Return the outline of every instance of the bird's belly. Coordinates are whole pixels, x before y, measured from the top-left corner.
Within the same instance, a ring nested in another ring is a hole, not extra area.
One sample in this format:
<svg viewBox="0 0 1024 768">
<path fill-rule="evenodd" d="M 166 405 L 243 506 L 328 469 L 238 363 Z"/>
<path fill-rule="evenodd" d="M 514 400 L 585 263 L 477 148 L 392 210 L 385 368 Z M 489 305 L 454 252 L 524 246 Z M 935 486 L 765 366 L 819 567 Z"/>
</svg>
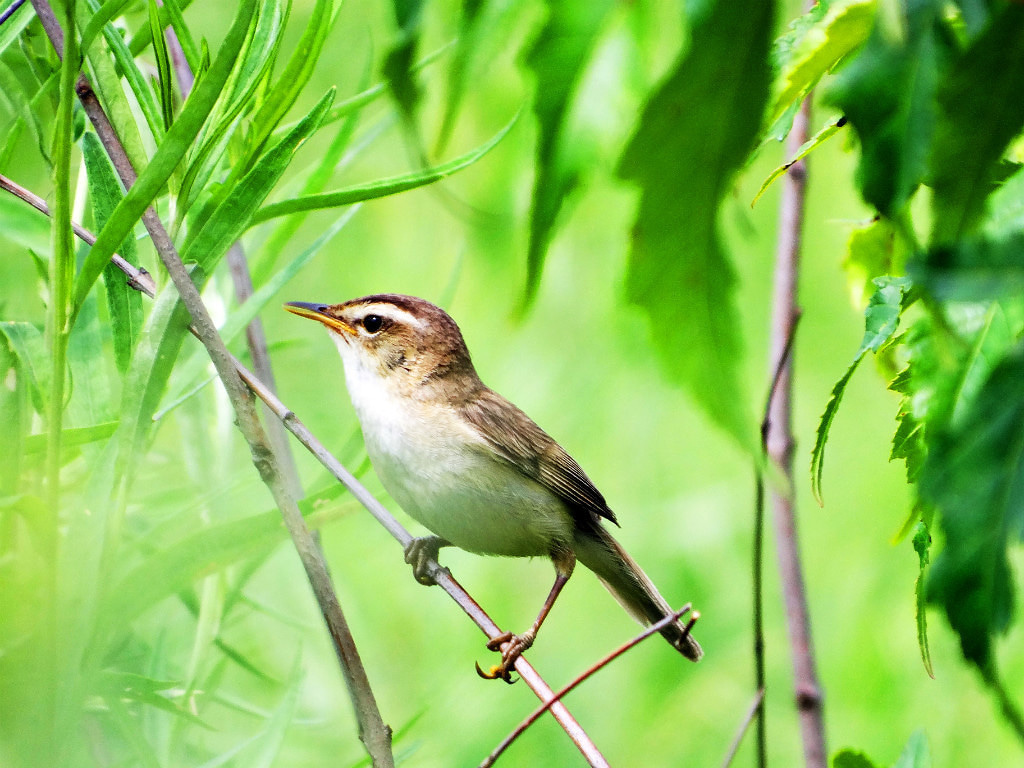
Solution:
<svg viewBox="0 0 1024 768">
<path fill-rule="evenodd" d="M 444 430 L 420 431 L 413 437 L 400 429 L 364 430 L 371 461 L 385 488 L 407 513 L 434 533 L 462 549 L 482 554 L 517 556 L 549 555 L 556 543 L 566 544 L 572 540 L 573 519 L 562 501 L 550 491 L 489 451 L 485 446 L 468 443 L 461 434 L 446 434 Z"/>
</svg>

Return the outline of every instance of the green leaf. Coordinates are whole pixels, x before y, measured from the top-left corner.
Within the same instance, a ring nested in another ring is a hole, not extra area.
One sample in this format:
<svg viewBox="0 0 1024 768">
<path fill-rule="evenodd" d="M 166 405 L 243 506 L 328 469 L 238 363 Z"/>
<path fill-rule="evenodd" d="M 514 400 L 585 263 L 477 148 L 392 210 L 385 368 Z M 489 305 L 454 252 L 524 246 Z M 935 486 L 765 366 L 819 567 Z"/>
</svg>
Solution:
<svg viewBox="0 0 1024 768">
<path fill-rule="evenodd" d="M 21 475 L 22 457 L 25 451 L 26 434 L 30 428 L 32 414 L 29 406 L 26 377 L 20 366 L 20 360 L 13 350 L 5 334 L 0 337 L 0 434 L 4 434 L 4 461 L 0 463 L 0 496 L 13 496 L 18 492 Z"/>
<path fill-rule="evenodd" d="M 548 2 L 548 17 L 525 59 L 536 80 L 533 108 L 538 124 L 536 175 L 532 197 L 525 300 L 531 301 L 539 285 L 544 260 L 558 215 L 567 196 L 576 187 L 583 163 L 573 152 L 574 144 L 565 133 L 567 116 L 573 95 L 613 3 L 609 0 L 596 0 L 582 3 Z"/>
<path fill-rule="evenodd" d="M 865 312 L 865 332 L 860 346 L 850 366 L 834 387 L 817 428 L 815 444 L 812 450 L 811 469 L 811 484 L 812 492 L 819 505 L 823 505 L 822 480 L 824 461 L 824 451 L 829 432 L 848 383 L 864 356 L 869 352 L 876 352 L 893 337 L 898 326 L 900 317 L 912 285 L 908 278 L 884 276 L 874 280 L 877 290 L 873 295 Z"/>
<path fill-rule="evenodd" d="M 124 274 L 109 261 L 103 271 L 116 364 L 122 374 L 126 371 L 143 323 L 142 297 L 140 293 L 129 286 Z M 81 143 L 96 227 L 102 230 L 123 195 L 121 185 L 97 137 L 91 131 L 82 135 Z M 118 247 L 118 253 L 133 266 L 139 267 L 135 238 L 130 233 Z"/>
<path fill-rule="evenodd" d="M 238 12 L 210 69 L 192 92 L 171 129 L 167 133 L 151 161 L 113 212 L 107 224 L 102 230 L 80 270 L 75 288 L 74 301 L 76 312 L 116 249 L 130 232 L 145 210 L 159 193 L 187 151 L 217 99 L 235 63 L 253 15 L 255 0 L 240 0 Z"/>
<path fill-rule="evenodd" d="M 158 73 L 159 100 L 164 130 L 169 129 L 173 122 L 173 116 L 174 94 L 169 53 L 160 22 L 156 0 L 149 0 L 148 6 L 149 14 L 149 21 Z"/>
<path fill-rule="evenodd" d="M 1005 5 L 955 63 L 939 94 L 940 111 L 930 165 L 932 186 L 934 190 L 932 244 L 940 246 L 953 243 L 973 229 L 983 211 L 986 198 L 993 191 L 998 163 L 1009 143 L 1024 127 L 1024 99 L 1020 99 L 1020 85 L 1024 78 L 1024 6 L 1012 3 Z"/>
<path fill-rule="evenodd" d="M 502 140 L 516 122 L 518 115 L 485 144 L 447 163 L 411 173 L 326 193 L 304 196 L 269 204 L 260 209 L 252 219 L 252 225 L 280 216 L 303 211 L 338 207 L 396 194 L 439 181 L 471 165 L 480 159 Z"/>
<path fill-rule="evenodd" d="M 784 174 L 796 163 L 802 159 L 837 132 L 841 128 L 845 125 L 845 118 L 841 118 L 831 122 L 819 131 L 799 148 L 796 154 L 785 163 L 772 171 L 763 183 L 752 201 L 751 206 L 755 205 L 762 195 L 775 180 Z"/>
<path fill-rule="evenodd" d="M 1024 233 L 1017 231 L 1004 236 L 969 235 L 947 245 L 934 246 L 927 251 L 922 263 L 910 265 L 915 278 L 938 299 L 960 301 L 979 301 L 1018 296 L 1024 292 Z"/>
<path fill-rule="evenodd" d="M 6 50 L 21 34 L 28 25 L 35 17 L 31 4 L 26 2 L 13 12 L 0 27 L 0 53 Z M 8 8 L 12 3 L 7 3 Z"/>
<path fill-rule="evenodd" d="M 879 217 L 870 223 L 852 231 L 847 242 L 847 251 L 843 264 L 854 304 L 859 307 L 865 307 L 876 289 L 873 281 L 876 276 L 888 274 L 903 274 L 906 270 L 906 261 L 910 249 L 899 229 L 891 220 Z"/>
<path fill-rule="evenodd" d="M 968 402 L 960 416 L 943 429 L 933 430 L 919 485 L 922 498 L 938 510 L 938 519 L 945 535 L 945 548 L 934 560 L 929 587 L 929 599 L 943 607 L 954 630 L 958 633 L 964 657 L 984 670 L 992 661 L 993 636 L 1006 630 L 1014 607 L 1013 581 L 1006 550 L 1011 542 L 1024 538 L 1024 356 L 1018 348 L 995 367 L 975 397 Z"/>
<path fill-rule="evenodd" d="M 210 272 L 220 258 L 250 224 L 255 213 L 288 168 L 298 148 L 316 131 L 333 100 L 335 90 L 331 88 L 297 126 L 261 158 L 203 223 L 182 249 L 182 261 L 195 261 Z"/>
<path fill-rule="evenodd" d="M 118 425 L 118 421 L 109 421 L 90 426 L 64 429 L 61 444 L 65 447 L 75 447 L 107 439 L 114 434 Z M 45 450 L 46 433 L 28 435 L 24 441 L 25 453 L 39 453 Z"/>
<path fill-rule="evenodd" d="M 879 768 L 863 752 L 850 749 L 842 749 L 833 756 L 832 763 L 832 768 Z"/>
<path fill-rule="evenodd" d="M 5 321 L 0 323 L 0 333 L 5 336 L 10 349 L 16 357 L 19 372 L 24 378 L 35 409 L 40 414 L 45 413 L 45 398 L 49 388 L 50 371 L 49 366 L 49 356 L 42 333 L 31 323 Z"/>
<path fill-rule="evenodd" d="M 404 116 L 411 122 L 420 99 L 419 87 L 413 78 L 413 61 L 419 40 L 423 4 L 423 0 L 393 0 L 392 4 L 398 29 L 398 35 L 395 43 L 387 53 L 382 68 L 383 73 L 388 81 L 388 87 Z"/>
<path fill-rule="evenodd" d="M 931 760 L 926 735 L 921 731 L 915 731 L 911 735 L 900 756 L 891 768 L 931 768 Z"/>
<path fill-rule="evenodd" d="M 790 33 L 781 37 L 776 43 L 775 57 L 780 69 L 775 88 L 777 95 L 768 116 L 768 124 L 776 124 L 792 105 L 800 103 L 823 76 L 866 40 L 877 10 L 874 0 L 840 0 L 829 4 L 819 3 L 803 17 L 792 23 Z"/>
<path fill-rule="evenodd" d="M 704 16 L 693 20 L 689 49 L 645 106 L 638 126 L 620 161 L 618 175 L 639 185 L 641 191 L 626 279 L 626 297 L 651 317 L 657 351 L 668 374 L 689 390 L 710 418 L 751 451 L 755 445 L 753 425 L 738 371 L 741 358 L 738 318 L 733 296 L 735 276 L 719 232 L 718 211 L 736 171 L 743 165 L 757 135 L 767 97 L 770 75 L 768 55 L 775 10 L 773 2 L 736 3 L 721 0 L 707 4 Z"/>
<path fill-rule="evenodd" d="M 914 549 L 918 556 L 919 562 L 918 574 L 915 583 L 915 619 L 918 643 L 923 664 L 928 675 L 934 679 L 934 673 L 931 660 L 927 634 L 926 593 L 926 578 L 929 561 L 929 551 L 932 541 L 927 525 L 923 522 L 917 522 L 912 540 Z"/>
<path fill-rule="evenodd" d="M 4 193 L 0 197 L 0 225 L 6 239 L 36 253 L 45 254 L 50 251 L 50 226 L 48 218 L 12 195 Z"/>
<path fill-rule="evenodd" d="M 936 120 L 936 96 L 946 54 L 942 28 L 943 1 L 939 0 L 899 0 L 899 23 L 893 23 L 887 14 L 879 14 L 870 37 L 861 52 L 839 75 L 826 96 L 828 101 L 842 109 L 860 138 L 861 150 L 856 179 L 865 200 L 890 219 L 900 212 L 926 175 L 930 148 Z"/>
</svg>

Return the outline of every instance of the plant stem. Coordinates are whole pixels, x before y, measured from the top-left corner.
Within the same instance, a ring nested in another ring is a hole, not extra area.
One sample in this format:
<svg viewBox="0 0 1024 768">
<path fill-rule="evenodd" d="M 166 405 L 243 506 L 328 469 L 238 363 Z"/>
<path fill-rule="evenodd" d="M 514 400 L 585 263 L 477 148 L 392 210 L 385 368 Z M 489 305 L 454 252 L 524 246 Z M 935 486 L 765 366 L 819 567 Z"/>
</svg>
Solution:
<svg viewBox="0 0 1024 768">
<path fill-rule="evenodd" d="M 772 365 L 780 370 L 777 386 L 770 401 L 765 437 L 768 456 L 784 477 L 785 488 L 772 487 L 770 495 L 775 531 L 779 567 L 794 667 L 794 687 L 802 734 L 805 764 L 809 768 L 825 768 L 827 762 L 824 732 L 822 692 L 816 675 L 808 607 L 799 550 L 793 493 L 792 372 L 792 357 L 785 352 L 799 315 L 797 304 L 797 289 L 806 182 L 806 160 L 800 160 L 790 168 L 783 182 L 773 295 L 772 342 Z M 808 98 L 800 107 L 786 141 L 786 153 L 793 157 L 808 137 L 810 102 Z"/>
</svg>

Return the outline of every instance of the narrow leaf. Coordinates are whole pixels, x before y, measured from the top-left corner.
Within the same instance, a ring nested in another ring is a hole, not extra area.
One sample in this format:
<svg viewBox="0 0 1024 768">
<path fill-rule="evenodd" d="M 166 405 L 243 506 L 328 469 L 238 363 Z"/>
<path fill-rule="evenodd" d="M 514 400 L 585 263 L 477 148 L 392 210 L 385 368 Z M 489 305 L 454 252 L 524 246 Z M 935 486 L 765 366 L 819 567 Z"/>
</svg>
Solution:
<svg viewBox="0 0 1024 768">
<path fill-rule="evenodd" d="M 398 31 L 396 42 L 388 52 L 383 65 L 383 72 L 388 81 L 388 87 L 400 109 L 407 119 L 411 121 L 420 98 L 419 88 L 413 77 L 413 60 L 419 39 L 423 5 L 423 0 L 393 0 L 392 5 L 395 15 Z"/>
<path fill-rule="evenodd" d="M 891 768 L 931 768 L 932 764 L 929 751 L 927 738 L 922 731 L 914 731 L 897 760 Z"/>
<path fill-rule="evenodd" d="M 733 297 L 735 276 L 719 231 L 718 212 L 734 173 L 744 164 L 756 138 L 767 99 L 770 77 L 768 54 L 775 7 L 770 1 L 750 4 L 719 1 L 702 5 L 705 15 L 693 21 L 689 49 L 646 105 L 637 129 L 621 159 L 618 175 L 638 184 L 641 190 L 626 278 L 626 296 L 651 318 L 656 349 L 668 374 L 688 390 L 711 419 L 750 451 L 755 446 L 753 425 L 739 376 L 741 356 L 738 319 Z"/>
<path fill-rule="evenodd" d="M 20 373 L 24 376 L 35 410 L 42 415 L 45 411 L 45 394 L 49 389 L 50 372 L 48 363 L 49 359 L 42 333 L 31 323 L 5 321 L 0 323 L 0 334 L 4 335 L 11 350 L 17 359 Z"/>
<path fill-rule="evenodd" d="M 913 547 L 918 556 L 919 564 L 918 574 L 915 583 L 915 611 L 917 638 L 923 664 L 928 675 L 934 679 L 934 674 L 930 654 L 927 631 L 927 605 L 925 583 L 929 561 L 929 551 L 931 544 L 931 537 L 927 526 L 922 522 L 917 522 L 913 538 Z"/>
<path fill-rule="evenodd" d="M 784 174 L 794 165 L 836 133 L 846 122 L 844 117 L 830 122 L 800 147 L 796 154 L 785 163 L 772 171 L 762 184 L 751 203 L 752 208 L 775 180 Z"/>
<path fill-rule="evenodd" d="M 102 230 L 80 270 L 75 288 L 74 303 L 77 310 L 114 252 L 160 191 L 185 154 L 220 94 L 221 89 L 231 71 L 253 15 L 255 0 L 240 0 L 238 12 L 215 60 L 203 79 L 192 92 L 175 123 L 167 134 L 151 161 L 113 212 L 107 224 Z"/>
<path fill-rule="evenodd" d="M 259 207 L 287 169 L 299 147 L 316 131 L 333 100 L 334 89 L 327 92 L 307 115 L 291 132 L 265 154 L 212 213 L 182 249 L 182 260 L 195 261 L 209 271 L 236 239 L 246 230 Z"/>
<path fill-rule="evenodd" d="M 516 122 L 517 116 L 485 144 L 445 164 L 403 175 L 327 193 L 304 196 L 266 205 L 258 211 L 251 221 L 252 225 L 280 216 L 302 211 L 338 207 L 396 194 L 439 181 L 477 162 L 502 140 Z"/>
<path fill-rule="evenodd" d="M 170 58 L 160 22 L 156 0 L 149 0 L 148 6 L 149 12 L 149 21 L 158 73 L 158 93 L 164 129 L 168 130 L 173 122 L 173 108 L 174 92 L 171 71 Z"/>
<path fill-rule="evenodd" d="M 142 327 L 143 315 L 141 294 L 129 286 L 123 273 L 110 262 L 103 269 L 103 276 L 111 326 L 116 365 L 121 373 L 125 372 Z M 87 132 L 82 135 L 81 143 L 96 227 L 102 230 L 123 195 L 122 188 L 101 144 L 95 134 Z M 130 232 L 119 246 L 118 253 L 133 266 L 139 266 L 135 239 Z"/>
</svg>

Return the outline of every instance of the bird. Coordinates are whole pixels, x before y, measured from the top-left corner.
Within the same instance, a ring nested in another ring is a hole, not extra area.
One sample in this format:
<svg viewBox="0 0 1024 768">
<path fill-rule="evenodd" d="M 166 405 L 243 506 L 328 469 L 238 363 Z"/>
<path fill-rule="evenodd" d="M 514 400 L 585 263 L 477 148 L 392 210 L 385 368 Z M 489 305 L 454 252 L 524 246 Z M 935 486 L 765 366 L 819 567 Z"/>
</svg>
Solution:
<svg viewBox="0 0 1024 768">
<path fill-rule="evenodd" d="M 372 465 L 389 496 L 433 535 L 414 538 L 405 550 L 405 559 L 421 584 L 434 584 L 427 565 L 448 545 L 482 555 L 551 558 L 556 579 L 533 625 L 521 634 L 506 633 L 489 641 L 487 648 L 501 653 L 501 663 L 480 675 L 512 682 L 511 671 L 517 658 L 534 643 L 537 633 L 578 561 L 595 574 L 632 618 L 647 626 L 675 613 L 645 573 L 608 530 L 607 524 L 619 525 L 614 512 L 576 461 L 525 413 L 480 380 L 459 327 L 447 312 L 426 300 L 401 294 L 375 294 L 334 304 L 287 301 L 285 310 L 324 324 L 341 355 L 346 385 Z M 678 616 L 659 630 L 663 637 L 686 658 L 698 662 L 704 651 Z"/>
</svg>

